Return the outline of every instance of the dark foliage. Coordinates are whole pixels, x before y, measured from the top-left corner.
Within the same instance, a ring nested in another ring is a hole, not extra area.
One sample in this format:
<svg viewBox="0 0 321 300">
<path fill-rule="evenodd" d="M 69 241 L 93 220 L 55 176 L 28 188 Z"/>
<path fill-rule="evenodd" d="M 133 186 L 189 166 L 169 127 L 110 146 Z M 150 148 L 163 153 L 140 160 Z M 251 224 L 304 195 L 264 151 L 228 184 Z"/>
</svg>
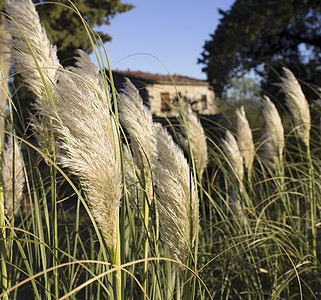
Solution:
<svg viewBox="0 0 321 300">
<path fill-rule="evenodd" d="M 203 71 L 207 73 L 208 80 L 214 87 L 216 94 L 221 95 L 229 80 L 233 76 L 238 75 L 253 68 L 263 77 L 263 88 L 270 87 L 270 82 L 275 82 L 282 66 L 286 66 L 291 69 L 297 78 L 320 86 L 321 82 L 321 6 L 319 0 L 292 0 L 286 1 L 268 0 L 236 0 L 229 11 L 219 11 L 222 17 L 216 30 L 209 40 L 205 42 L 204 50 L 198 63 L 204 64 Z"/>
</svg>

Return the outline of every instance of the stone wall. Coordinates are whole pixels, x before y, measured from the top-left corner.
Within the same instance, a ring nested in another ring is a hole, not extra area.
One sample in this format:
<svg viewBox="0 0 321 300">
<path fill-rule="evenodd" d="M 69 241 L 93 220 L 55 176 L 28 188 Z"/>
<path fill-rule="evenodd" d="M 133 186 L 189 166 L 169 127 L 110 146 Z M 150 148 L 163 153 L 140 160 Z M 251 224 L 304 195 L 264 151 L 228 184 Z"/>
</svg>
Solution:
<svg viewBox="0 0 321 300">
<path fill-rule="evenodd" d="M 178 100 L 177 92 L 179 93 L 181 101 L 190 103 L 193 110 L 201 114 L 215 114 L 216 111 L 214 98 L 214 92 L 207 87 L 209 86 L 199 85 L 178 85 L 174 86 L 173 84 L 153 84 L 145 87 L 148 95 L 148 100 L 149 104 L 152 114 L 159 116 L 173 116 L 178 115 L 178 111 L 174 107 Z"/>
</svg>

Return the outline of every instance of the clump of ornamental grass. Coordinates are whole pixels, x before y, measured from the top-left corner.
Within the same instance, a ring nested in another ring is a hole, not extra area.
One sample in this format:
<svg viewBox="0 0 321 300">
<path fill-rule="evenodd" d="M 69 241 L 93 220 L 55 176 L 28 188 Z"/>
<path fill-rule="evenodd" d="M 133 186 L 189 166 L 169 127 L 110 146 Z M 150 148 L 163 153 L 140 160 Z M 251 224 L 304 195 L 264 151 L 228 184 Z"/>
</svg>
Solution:
<svg viewBox="0 0 321 300">
<path fill-rule="evenodd" d="M 44 109 L 45 106 L 50 106 L 52 111 L 56 111 L 55 105 L 53 99 L 57 81 L 57 70 L 61 67 L 56 52 L 56 47 L 51 45 L 44 29 L 40 24 L 39 17 L 31 0 L 27 0 L 17 1 L 13 0 L 6 3 L 5 10 L 8 16 L 5 26 L 12 38 L 8 43 L 10 45 L 15 71 L 21 75 L 25 84 L 35 96 L 35 111 Z M 36 137 L 47 164 L 55 160 L 55 138 L 52 129 L 52 123 L 47 116 L 36 114 L 30 116 L 32 126 Z M 52 236 L 51 240 L 53 248 L 52 265 L 57 267 L 58 261 L 57 257 L 58 249 L 58 224 L 56 188 L 56 168 L 50 163 L 51 197 L 52 210 L 51 227 L 50 231 Z M 58 278 L 57 269 L 54 269 L 54 276 L 55 296 L 59 297 L 58 284 Z M 46 288 L 49 292 L 49 281 L 46 281 Z"/>
<path fill-rule="evenodd" d="M 292 115 L 295 128 L 297 131 L 299 137 L 304 143 L 307 147 L 309 146 L 311 123 L 311 119 L 309 105 L 304 94 L 303 93 L 300 85 L 295 77 L 291 71 L 287 68 L 283 68 L 284 75 L 281 79 L 282 83 L 278 84 L 281 88 L 285 95 L 286 103 Z"/>
<path fill-rule="evenodd" d="M 284 130 L 281 119 L 277 110 L 275 106 L 269 98 L 270 97 L 264 96 L 264 104 L 263 113 L 265 120 L 266 124 L 265 129 L 265 136 L 264 149 L 263 160 L 269 168 L 275 169 L 277 165 L 280 161 L 282 159 L 285 142 L 284 139 Z"/>
<path fill-rule="evenodd" d="M 309 191 L 306 196 L 310 207 L 311 228 L 312 242 L 311 240 L 313 254 L 316 258 L 317 252 L 316 250 L 317 246 L 317 231 L 316 227 L 317 211 L 317 204 L 315 194 L 313 167 L 310 145 L 311 115 L 308 102 L 304 94 L 298 81 L 290 70 L 283 67 L 284 75 L 281 79 L 282 83 L 278 84 L 281 88 L 285 95 L 286 103 L 292 115 L 294 125 L 298 136 L 306 146 L 306 151 L 305 155 L 308 163 L 309 183 Z"/>
<path fill-rule="evenodd" d="M 180 122 L 183 129 L 183 135 L 180 135 L 180 143 L 185 151 L 188 153 L 188 144 L 190 141 L 190 146 L 193 153 L 193 156 L 197 170 L 199 174 L 199 178 L 202 178 L 203 173 L 207 165 L 208 161 L 208 153 L 206 137 L 203 127 L 199 119 L 196 114 L 192 110 L 190 105 L 186 105 L 185 109 L 186 125 L 184 123 L 182 119 Z"/>
<path fill-rule="evenodd" d="M 195 240 L 198 223 L 198 208 L 199 206 L 197 194 L 195 188 L 194 181 L 191 175 L 190 169 L 182 150 L 176 145 L 168 132 L 159 124 L 155 123 L 154 128 L 154 133 L 157 143 L 157 157 L 155 157 L 153 171 L 157 197 L 157 206 L 161 227 L 161 236 L 168 246 L 173 257 L 179 261 L 185 263 Z"/>
<path fill-rule="evenodd" d="M 237 141 L 239 149 L 243 158 L 244 163 L 249 173 L 251 172 L 253 164 L 255 152 L 255 149 L 253 141 L 253 137 L 252 132 L 245 114 L 244 108 L 245 107 L 241 106 L 242 107 L 236 110 L 237 118 Z"/>
<path fill-rule="evenodd" d="M 4 198 L 5 208 L 5 213 L 8 219 L 9 219 L 18 212 L 23 200 L 23 191 L 25 184 L 24 164 L 22 154 L 17 140 L 10 135 L 4 145 L 2 163 L 2 173 Z"/>
<path fill-rule="evenodd" d="M 133 155 L 134 162 L 137 166 L 141 176 L 142 188 L 144 192 L 144 225 L 146 232 L 144 247 L 144 258 L 149 257 L 149 210 L 153 196 L 153 183 L 152 179 L 153 157 L 155 156 L 156 148 L 156 141 L 153 134 L 153 122 L 152 115 L 148 108 L 143 105 L 143 101 L 134 85 L 126 77 L 125 86 L 119 96 L 120 102 L 118 106 L 119 108 L 119 117 L 125 128 L 128 134 Z M 143 287 L 145 291 L 147 287 L 147 274 L 148 270 L 147 261 L 144 261 L 144 278 Z"/>
<path fill-rule="evenodd" d="M 58 135 L 60 140 L 59 147 L 63 152 L 56 154 L 62 164 L 80 177 L 90 200 L 94 214 L 109 247 L 113 252 L 116 247 L 118 224 L 118 208 L 121 195 L 121 176 L 117 162 L 119 158 L 119 151 L 118 136 L 115 123 L 110 113 L 109 100 L 109 93 L 106 89 L 101 76 L 85 53 L 80 51 L 76 66 L 64 71 L 60 64 L 56 52 L 56 47 L 51 45 L 44 29 L 40 24 L 39 17 L 32 2 L 28 0 L 21 1 L 10 1 L 6 7 L 6 11 L 10 16 L 6 28 L 12 36 L 11 43 L 16 72 L 20 72 L 28 88 L 36 95 L 35 104 L 36 115 L 32 116 L 32 121 L 38 142 L 46 155 L 51 156 L 54 152 L 53 148 Z"/>
<path fill-rule="evenodd" d="M 99 73 L 85 53 L 79 52 L 75 67 L 64 70 L 50 53 L 54 47 L 47 43 L 39 50 L 36 45 L 20 46 L 28 68 L 24 67 L 22 58 L 20 73 L 30 73 L 29 87 L 36 95 L 37 117 L 33 119 L 35 130 L 39 132 L 38 139 L 44 149 L 54 146 L 60 151 L 51 156 L 78 177 L 90 203 L 91 208 L 112 255 L 120 245 L 124 260 L 146 258 L 157 261 L 144 269 L 137 266 L 134 260 L 126 270 L 131 274 L 126 278 L 115 271 L 119 287 L 114 289 L 115 294 L 108 288 L 116 283 L 109 278 L 101 261 L 105 256 L 105 248 L 95 242 L 98 236 L 86 222 L 86 233 L 82 232 L 79 210 L 82 197 L 78 193 L 77 213 L 60 210 L 58 244 L 52 242 L 51 216 L 45 201 L 51 189 L 58 186 L 37 185 L 37 180 L 27 185 L 30 202 L 35 209 L 14 229 L 8 222 L 0 221 L 2 228 L 0 242 L 2 276 L 1 289 L 9 292 L 11 286 L 18 291 L 11 298 L 18 298 L 32 286 L 35 298 L 59 298 L 64 291 L 66 298 L 77 292 L 77 298 L 95 299 L 107 297 L 137 299 L 141 294 L 135 287 L 134 281 L 139 275 L 143 288 L 151 299 L 182 297 L 180 286 L 182 282 L 169 262 L 160 262 L 156 221 L 146 225 L 153 216 L 134 212 L 124 196 L 119 220 L 119 206 L 122 196 L 122 177 L 134 187 L 140 185 L 140 194 L 135 189 L 132 195 L 137 202 L 154 199 L 159 220 L 161 237 L 168 247 L 173 258 L 191 267 L 194 258 L 195 272 L 211 290 L 213 297 L 241 298 L 246 294 L 253 298 L 289 298 L 306 294 L 316 298 L 319 280 L 315 275 L 320 267 L 317 257 L 316 228 L 321 224 L 315 209 L 320 191 L 313 186 L 317 170 L 310 166 L 319 159 L 311 156 L 311 165 L 302 164 L 305 153 L 298 165 L 291 152 L 287 152 L 288 161 L 284 164 L 286 179 L 280 171 L 275 178 L 267 178 L 266 167 L 252 178 L 253 188 L 247 195 L 243 188 L 244 164 L 249 170 L 252 163 L 241 143 L 250 137 L 243 108 L 237 112 L 239 120 L 238 143 L 230 131 L 222 141 L 227 172 L 217 175 L 222 166 L 215 142 L 209 139 L 211 162 L 218 163 L 219 168 L 213 168 L 212 177 L 207 183 L 205 220 L 199 228 L 198 204 L 195 177 L 181 150 L 162 126 L 153 122 L 136 89 L 128 80 L 117 101 L 123 126 L 129 139 L 121 152 L 117 118 L 111 110 L 110 95 L 103 72 Z M 268 168 L 280 164 L 285 146 L 283 127 L 276 109 L 270 100 L 265 98 L 264 116 L 266 121 L 266 149 L 272 163 Z M 197 143 L 201 130 L 192 128 L 199 120 L 190 122 L 187 114 L 185 142 L 193 153 L 197 169 L 201 173 L 201 160 Z M 226 187 L 229 194 L 230 209 L 243 226 L 249 220 L 243 211 L 248 210 L 251 220 L 256 221 L 255 234 L 241 233 L 224 211 Z M 184 299 L 205 297 L 201 283 L 189 289 L 192 278 L 185 271 Z M 14 13 L 34 12 L 31 8 L 24 8 L 33 3 L 29 0 L 13 1 L 21 8 Z M 300 139 L 309 147 L 309 138 L 300 135 L 299 128 L 304 128 L 306 121 L 295 124 Z M 43 30 L 32 29 L 33 34 L 26 38 L 34 44 Z M 52 275 L 48 269 L 53 266 L 58 268 L 65 262 L 72 265 Z M 14 285 L 28 277 L 31 283 L 22 290 Z M 31 165 L 30 174 L 41 176 L 37 165 Z M 118 230 L 123 234 L 124 244 L 118 242 Z M 274 222 L 280 214 L 284 216 L 284 223 Z M 25 27 L 35 24 L 33 14 L 28 22 Z M 292 208 L 283 211 L 279 201 Z M 192 245 L 195 244 L 195 257 L 190 258 Z M 247 206 L 254 202 L 258 204 L 253 211 Z M 196 268 L 198 259 L 205 265 L 200 269 Z M 48 260 L 57 256 L 56 266 Z M 137 218 L 145 219 L 147 223 L 137 222 Z M 111 259 L 112 264 L 122 265 L 118 262 Z M 144 243 L 144 254 L 139 250 Z M 120 172 L 122 161 L 124 175 Z M 16 31 L 14 39 L 20 39 Z M 13 230 L 23 225 L 22 230 Z M 22 17 L 24 23 L 29 19 Z M 20 36 L 21 42 L 27 42 Z"/>
<path fill-rule="evenodd" d="M 59 81 L 56 87 L 58 92 L 55 102 L 59 117 L 48 107 L 40 112 L 55 121 L 55 132 L 60 139 L 59 146 L 61 150 L 58 154 L 59 162 L 80 178 L 89 199 L 94 216 L 109 248 L 114 253 L 116 249 L 119 217 L 118 212 L 119 204 L 122 194 L 122 177 L 119 162 L 119 141 L 115 122 L 109 108 L 110 99 L 101 75 L 92 63 L 86 53 L 79 51 L 75 67 L 71 67 L 68 71 L 61 70 L 58 74 Z"/>
<path fill-rule="evenodd" d="M 48 241 L 48 247 L 52 246 L 52 264 L 48 263 L 48 259 L 44 256 L 45 248 L 40 246 L 41 256 L 40 261 L 44 269 L 54 266 L 54 284 L 50 283 L 45 272 L 45 287 L 49 294 L 53 288 L 55 297 L 59 298 L 59 243 L 56 184 L 56 167 L 53 163 L 56 159 L 73 174 L 78 176 L 90 202 L 91 209 L 109 250 L 111 261 L 116 264 L 120 264 L 120 251 L 118 246 L 119 216 L 119 202 L 122 195 L 122 175 L 120 171 L 120 145 L 116 123 L 110 110 L 110 98 L 109 91 L 101 76 L 85 53 L 80 52 L 75 67 L 66 70 L 61 67 L 56 54 L 56 47 L 52 46 L 47 38 L 45 30 L 41 27 L 38 15 L 31 0 L 9 1 L 5 10 L 10 16 L 6 26 L 12 37 L 11 47 L 15 64 L 15 71 L 21 74 L 26 85 L 35 95 L 34 109 L 37 113 L 31 117 L 31 122 L 43 154 L 50 166 L 51 190 L 52 209 L 50 217 L 47 208 L 42 212 L 38 209 L 37 214 L 44 214 L 50 237 Z M 121 295 L 120 282 L 120 276 L 117 276 L 115 283 L 117 294 Z M 37 215 L 35 223 L 39 230 L 43 230 L 41 223 L 41 216 Z M 39 232 L 40 239 L 44 240 L 46 233 Z M 60 152 L 55 151 L 58 147 Z"/>
</svg>

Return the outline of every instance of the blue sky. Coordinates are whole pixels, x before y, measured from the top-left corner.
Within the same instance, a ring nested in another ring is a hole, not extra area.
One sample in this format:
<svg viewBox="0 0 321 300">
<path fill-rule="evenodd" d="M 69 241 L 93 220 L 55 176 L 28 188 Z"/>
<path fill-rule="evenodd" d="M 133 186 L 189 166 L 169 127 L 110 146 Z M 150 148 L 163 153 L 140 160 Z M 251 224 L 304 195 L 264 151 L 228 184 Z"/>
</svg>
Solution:
<svg viewBox="0 0 321 300">
<path fill-rule="evenodd" d="M 202 65 L 197 64 L 197 60 L 202 52 L 205 41 L 210 38 L 218 24 L 220 16 L 217 10 L 219 8 L 225 10 L 229 9 L 234 2 L 234 0 L 158 0 L 123 0 L 124 3 L 131 3 L 136 7 L 128 12 L 117 15 L 111 21 L 111 25 L 100 30 L 106 30 L 113 38 L 111 42 L 105 44 L 112 69 L 131 70 L 167 74 L 166 67 L 171 74 L 178 74 L 200 79 L 206 79 L 206 75 L 201 71 Z M 96 63 L 94 55 L 91 55 L 93 62 Z"/>
</svg>

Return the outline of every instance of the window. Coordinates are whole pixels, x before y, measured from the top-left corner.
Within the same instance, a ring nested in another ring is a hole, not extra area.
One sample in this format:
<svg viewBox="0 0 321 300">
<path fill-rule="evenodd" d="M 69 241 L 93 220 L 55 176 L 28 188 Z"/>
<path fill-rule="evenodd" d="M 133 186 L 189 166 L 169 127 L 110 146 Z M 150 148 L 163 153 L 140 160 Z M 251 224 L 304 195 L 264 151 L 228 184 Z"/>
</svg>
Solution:
<svg viewBox="0 0 321 300">
<path fill-rule="evenodd" d="M 167 111 L 171 110 L 170 109 L 170 94 L 168 92 L 164 92 L 162 93 L 161 94 L 161 110 L 162 112 Z"/>
<path fill-rule="evenodd" d="M 203 110 L 206 110 L 207 108 L 207 96 L 206 95 L 202 95 L 201 100 L 203 108 Z"/>
</svg>

